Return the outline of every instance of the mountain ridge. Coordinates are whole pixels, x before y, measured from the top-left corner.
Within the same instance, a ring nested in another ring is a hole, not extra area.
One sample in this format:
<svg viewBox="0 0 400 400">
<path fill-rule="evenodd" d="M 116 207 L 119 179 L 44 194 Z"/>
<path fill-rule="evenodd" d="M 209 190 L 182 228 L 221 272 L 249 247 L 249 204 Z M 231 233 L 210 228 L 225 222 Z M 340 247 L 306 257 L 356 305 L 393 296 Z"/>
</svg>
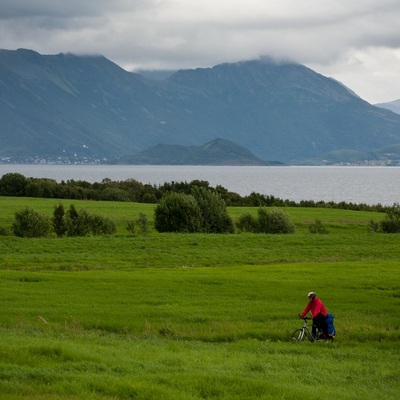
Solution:
<svg viewBox="0 0 400 400">
<path fill-rule="evenodd" d="M 137 153 L 159 144 L 169 145 L 200 146 L 217 138 L 227 139 L 247 149 L 262 160 L 275 160 L 288 164 L 299 164 L 339 150 L 353 151 L 368 154 L 379 148 L 400 144 L 400 116 L 369 104 L 343 85 L 297 63 L 280 63 L 265 59 L 220 64 L 213 67 L 178 71 L 166 79 L 160 80 L 149 79 L 139 74 L 126 71 L 103 56 L 79 56 L 71 54 L 42 55 L 32 50 L 0 50 L 0 117 L 2 121 L 0 128 L 0 158 L 33 157 L 77 157 L 106 162 Z"/>
<path fill-rule="evenodd" d="M 375 104 L 376 107 L 378 107 L 390 110 L 397 114 L 400 114 L 400 99 L 395 100 L 390 102 L 387 102 Z"/>
<path fill-rule="evenodd" d="M 123 157 L 117 160 L 116 164 L 127 164 L 142 165 L 146 164 L 155 165 L 217 165 L 221 166 L 225 165 L 248 166 L 263 166 L 282 165 L 282 163 L 262 160 L 245 148 L 234 143 L 226 139 L 218 138 L 199 146 L 193 146 L 171 145 L 158 144 L 142 151 L 135 155 Z"/>
</svg>

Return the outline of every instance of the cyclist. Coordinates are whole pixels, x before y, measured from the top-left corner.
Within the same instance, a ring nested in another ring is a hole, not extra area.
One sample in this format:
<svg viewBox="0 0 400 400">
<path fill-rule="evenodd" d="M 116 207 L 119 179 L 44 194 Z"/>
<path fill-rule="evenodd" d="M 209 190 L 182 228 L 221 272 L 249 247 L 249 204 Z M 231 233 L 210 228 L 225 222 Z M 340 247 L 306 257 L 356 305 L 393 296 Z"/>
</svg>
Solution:
<svg viewBox="0 0 400 400">
<path fill-rule="evenodd" d="M 312 334 L 315 340 L 316 338 L 316 329 L 322 330 L 325 336 L 328 337 L 327 326 L 325 319 L 327 315 L 326 309 L 322 301 L 317 297 L 315 292 L 309 292 L 308 295 L 309 301 L 302 313 L 298 315 L 301 319 L 305 317 L 309 311 L 311 311 L 311 315 L 313 319 Z"/>
</svg>

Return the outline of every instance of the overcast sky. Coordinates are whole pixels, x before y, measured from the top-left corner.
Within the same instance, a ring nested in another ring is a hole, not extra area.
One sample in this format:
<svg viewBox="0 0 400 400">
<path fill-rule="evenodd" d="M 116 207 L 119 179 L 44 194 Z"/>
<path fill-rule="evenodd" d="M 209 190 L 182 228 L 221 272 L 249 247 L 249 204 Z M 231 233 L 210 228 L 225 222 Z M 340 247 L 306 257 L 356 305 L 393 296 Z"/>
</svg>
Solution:
<svg viewBox="0 0 400 400">
<path fill-rule="evenodd" d="M 66 52 L 81 54 L 101 54 L 128 70 L 143 69 L 176 69 L 212 66 L 224 62 L 233 62 L 256 58 L 267 55 L 292 60 L 306 65 L 316 71 L 341 81 L 364 99 L 372 103 L 392 101 L 400 98 L 400 0 L 116 0 L 0 0 L 0 48 L 6 49 L 29 48 L 43 54 Z"/>
</svg>

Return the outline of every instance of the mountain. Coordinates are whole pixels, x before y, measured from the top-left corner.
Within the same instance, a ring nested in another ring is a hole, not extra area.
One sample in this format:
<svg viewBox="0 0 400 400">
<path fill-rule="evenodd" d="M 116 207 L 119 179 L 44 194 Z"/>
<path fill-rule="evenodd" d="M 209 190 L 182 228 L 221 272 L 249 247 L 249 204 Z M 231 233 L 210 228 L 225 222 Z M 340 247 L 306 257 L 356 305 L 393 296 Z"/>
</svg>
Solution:
<svg viewBox="0 0 400 400">
<path fill-rule="evenodd" d="M 262 160 L 275 160 L 289 164 L 307 163 L 332 152 L 373 154 L 375 150 L 400 144 L 400 116 L 388 110 L 373 106 L 358 97 L 343 85 L 296 63 L 279 63 L 267 58 L 230 64 L 221 64 L 214 67 L 179 71 L 164 80 L 149 79 L 139 74 L 128 72 L 102 56 L 79 56 L 71 54 L 42 55 L 31 50 L 0 50 L 0 160 L 39 158 L 64 160 L 79 159 L 114 161 L 122 157 L 136 154 L 155 145 L 200 146 L 217 138 L 225 139 L 245 148 Z"/>
<path fill-rule="evenodd" d="M 140 164 L 163 165 L 241 165 L 245 166 L 266 165 L 282 165 L 278 162 L 265 162 L 257 157 L 245 148 L 225 139 L 218 138 L 201 146 L 193 146 L 171 145 L 158 144 L 138 153 L 135 155 L 122 157 L 118 160 L 117 164 Z"/>
<path fill-rule="evenodd" d="M 390 110 L 398 114 L 400 114 L 400 99 L 389 102 L 375 104 L 375 106 L 386 109 Z"/>
<path fill-rule="evenodd" d="M 138 74 L 147 78 L 149 78 L 155 80 L 163 80 L 170 77 L 171 76 L 176 72 L 178 71 L 174 70 L 144 70 L 138 69 L 140 70 L 134 71 Z"/>
</svg>

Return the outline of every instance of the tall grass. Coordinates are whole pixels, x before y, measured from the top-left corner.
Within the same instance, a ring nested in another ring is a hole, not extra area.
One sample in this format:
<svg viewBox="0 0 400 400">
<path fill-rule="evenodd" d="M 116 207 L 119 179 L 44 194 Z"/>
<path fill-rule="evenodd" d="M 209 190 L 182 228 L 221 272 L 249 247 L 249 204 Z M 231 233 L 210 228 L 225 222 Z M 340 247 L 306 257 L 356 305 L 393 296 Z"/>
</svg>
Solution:
<svg viewBox="0 0 400 400">
<path fill-rule="evenodd" d="M 0 238 L 0 399 L 34 398 L 59 399 L 317 399 L 329 397 L 340 399 L 396 399 L 399 391 L 400 288 L 398 235 L 373 234 L 367 230 L 369 220 L 383 218 L 381 214 L 324 209 L 287 209 L 297 229 L 292 235 L 233 234 L 229 235 L 177 234 L 158 234 L 152 229 L 148 235 L 130 235 L 124 229 L 125 222 L 144 211 L 151 223 L 153 206 L 121 203 L 73 202 L 80 208 L 113 218 L 120 226 L 117 235 L 107 237 L 24 239 L 8 236 Z M 315 290 L 335 317 L 335 325 L 338 335 L 333 343 L 290 343 L 290 334 L 301 324 L 296 315 L 304 308 L 309 290 Z M 9 224 L 15 211 L 27 205 L 51 215 L 55 200 L 0 198 L 0 227 Z M 327 235 L 309 234 L 307 226 L 318 217 L 330 231 Z M 244 211 L 257 213 L 257 209 L 229 209 L 233 218 Z"/>
</svg>

